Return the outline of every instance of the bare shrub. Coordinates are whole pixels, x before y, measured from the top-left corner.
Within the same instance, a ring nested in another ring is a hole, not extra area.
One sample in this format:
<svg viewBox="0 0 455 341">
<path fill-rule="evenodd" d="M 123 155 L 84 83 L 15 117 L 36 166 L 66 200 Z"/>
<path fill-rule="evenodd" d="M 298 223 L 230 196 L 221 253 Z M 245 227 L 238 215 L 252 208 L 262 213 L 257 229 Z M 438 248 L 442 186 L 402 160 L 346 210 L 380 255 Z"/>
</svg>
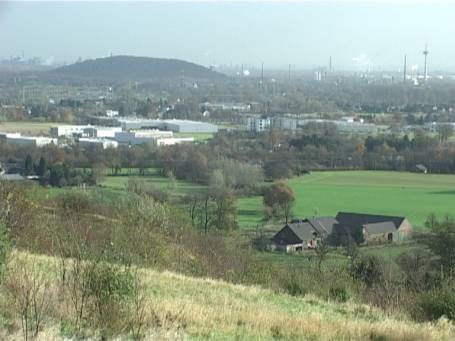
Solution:
<svg viewBox="0 0 455 341">
<path fill-rule="evenodd" d="M 4 285 L 9 299 L 11 308 L 20 319 L 24 338 L 26 340 L 37 336 L 41 328 L 45 318 L 50 309 L 52 300 L 52 293 L 50 287 L 50 280 L 47 272 L 39 268 L 38 263 L 33 256 L 22 256 L 17 258 L 12 262 L 8 263 L 5 281 Z"/>
</svg>

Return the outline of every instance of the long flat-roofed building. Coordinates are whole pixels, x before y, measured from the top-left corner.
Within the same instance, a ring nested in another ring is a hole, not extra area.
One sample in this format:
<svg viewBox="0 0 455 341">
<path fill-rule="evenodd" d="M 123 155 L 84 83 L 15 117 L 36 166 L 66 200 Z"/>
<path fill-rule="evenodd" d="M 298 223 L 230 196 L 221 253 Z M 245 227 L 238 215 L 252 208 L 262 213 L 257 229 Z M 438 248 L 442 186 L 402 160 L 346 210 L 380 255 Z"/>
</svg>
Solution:
<svg viewBox="0 0 455 341">
<path fill-rule="evenodd" d="M 91 138 L 79 138 L 78 141 L 79 146 L 83 147 L 83 148 L 95 145 L 100 146 L 104 149 L 111 148 L 117 148 L 118 146 L 118 142 L 111 140 L 107 139 Z"/>
<path fill-rule="evenodd" d="M 197 121 L 183 120 L 174 119 L 168 120 L 156 120 L 119 118 L 118 120 L 121 124 L 123 130 L 148 129 L 152 129 L 167 130 L 175 132 L 196 133 L 215 133 L 218 131 L 218 127 L 215 125 L 210 123 Z"/>
<path fill-rule="evenodd" d="M 38 137 L 22 136 L 18 133 L 14 134 L 6 134 L 6 142 L 9 144 L 26 146 L 30 146 L 41 147 L 49 144 L 53 144 L 57 145 L 57 139 L 53 138 L 45 137 Z"/>
<path fill-rule="evenodd" d="M 58 126 L 54 126 L 50 128 L 50 132 L 51 136 L 55 137 L 59 137 L 63 136 L 68 137 L 72 137 L 75 135 L 81 135 L 84 133 L 84 129 L 85 129 L 93 127 L 89 125 L 60 125 Z"/>
</svg>

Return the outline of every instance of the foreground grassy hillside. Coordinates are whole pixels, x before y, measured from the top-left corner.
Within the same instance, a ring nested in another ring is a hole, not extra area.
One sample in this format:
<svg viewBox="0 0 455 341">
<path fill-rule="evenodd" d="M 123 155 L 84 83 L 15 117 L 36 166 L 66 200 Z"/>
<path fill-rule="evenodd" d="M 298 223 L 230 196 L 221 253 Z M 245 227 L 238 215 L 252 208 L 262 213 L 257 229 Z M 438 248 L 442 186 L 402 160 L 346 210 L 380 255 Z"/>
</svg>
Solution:
<svg viewBox="0 0 455 341">
<path fill-rule="evenodd" d="M 154 320 L 158 322 L 146 333 L 149 340 L 163 339 L 232 340 L 232 339 L 255 340 L 289 339 L 298 340 L 453 340 L 455 336 L 455 326 L 446 320 L 440 320 L 436 323 L 418 323 L 412 322 L 403 317 L 389 316 L 368 306 L 355 304 L 351 302 L 345 303 L 326 302 L 312 296 L 294 297 L 258 288 L 230 284 L 220 281 L 194 278 L 167 272 L 160 272 L 149 270 L 141 270 L 141 277 L 144 283 L 148 303 L 147 310 L 153 312 Z M 38 339 L 47 340 L 68 337 L 58 319 L 48 319 Z M 57 261 L 52 258 L 15 253 L 12 261 L 26 258 L 35 262 L 35 269 L 52 273 Z M 5 329 L 0 325 L 0 339 L 20 339 L 20 327 Z M 48 294 L 47 299 L 58 305 L 57 295 Z"/>
<path fill-rule="evenodd" d="M 316 215 L 334 215 L 339 211 L 358 212 L 406 216 L 415 227 L 422 227 L 428 214 L 433 212 L 440 216 L 452 212 L 455 195 L 455 175 L 422 174 L 398 172 L 368 171 L 342 171 L 340 172 L 313 172 L 308 175 L 294 178 L 288 181 L 295 193 L 296 199 L 294 210 L 295 216 L 302 217 Z M 239 212 L 239 221 L 242 227 L 254 226 L 261 222 L 263 211 L 262 197 L 241 198 L 238 202 Z"/>
</svg>

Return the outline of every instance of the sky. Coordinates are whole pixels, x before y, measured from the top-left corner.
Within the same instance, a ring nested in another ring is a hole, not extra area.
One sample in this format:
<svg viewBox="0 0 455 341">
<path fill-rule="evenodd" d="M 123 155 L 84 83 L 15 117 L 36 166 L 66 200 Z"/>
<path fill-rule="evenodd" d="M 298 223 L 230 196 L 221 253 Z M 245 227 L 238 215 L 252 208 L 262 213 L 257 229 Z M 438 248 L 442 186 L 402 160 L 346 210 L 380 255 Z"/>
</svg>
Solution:
<svg viewBox="0 0 455 341">
<path fill-rule="evenodd" d="M 404 54 L 408 59 L 408 64 L 423 67 L 423 50 L 427 42 L 429 51 L 429 66 L 434 69 L 455 68 L 455 3 L 418 1 L 384 2 L 377 1 L 362 3 L 356 1 L 344 2 L 331 0 L 323 2 L 135 2 L 128 1 L 104 2 L 30 2 L 0 1 L 0 59 L 12 56 L 39 57 L 49 62 L 56 61 L 74 62 L 77 58 L 88 59 L 116 55 L 131 55 L 182 59 L 204 65 L 259 65 L 263 62 L 268 67 L 287 67 L 290 63 L 299 68 L 327 66 L 332 55 L 334 69 L 364 68 L 368 65 L 375 70 L 402 68 Z"/>
</svg>

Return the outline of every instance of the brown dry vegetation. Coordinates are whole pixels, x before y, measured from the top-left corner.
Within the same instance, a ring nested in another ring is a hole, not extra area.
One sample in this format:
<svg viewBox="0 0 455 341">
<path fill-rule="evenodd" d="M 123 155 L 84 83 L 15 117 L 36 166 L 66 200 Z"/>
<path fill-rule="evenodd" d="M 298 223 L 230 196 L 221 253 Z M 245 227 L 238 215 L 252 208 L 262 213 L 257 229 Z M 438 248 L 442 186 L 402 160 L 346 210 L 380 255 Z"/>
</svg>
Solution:
<svg viewBox="0 0 455 341">
<path fill-rule="evenodd" d="M 417 323 L 396 315 L 388 315 L 377 309 L 351 302 L 343 303 L 327 302 L 310 295 L 302 297 L 295 297 L 251 286 L 234 285 L 222 281 L 189 277 L 173 273 L 141 269 L 139 273 L 143 285 L 145 301 L 143 320 L 145 327 L 144 338 L 151 340 L 200 339 L 226 340 L 231 339 L 265 340 L 272 339 L 327 340 L 455 340 L 455 326 L 444 318 L 434 323 Z M 55 258 L 13 252 L 10 265 L 16 266 L 17 262 L 33 262 L 34 271 L 44 271 L 54 279 L 40 294 L 45 294 L 51 303 L 46 311 L 41 330 L 38 335 L 38 340 L 59 340 L 66 336 L 60 321 L 68 319 L 70 314 L 68 304 L 59 292 L 58 263 Z M 23 339 L 20 326 L 20 320 L 10 311 L 10 325 L 3 321 L 0 334 L 1 339 Z M 1 296 L 2 310 L 9 309 L 10 302 Z M 92 330 L 84 336 L 98 337 L 100 331 Z"/>
</svg>

